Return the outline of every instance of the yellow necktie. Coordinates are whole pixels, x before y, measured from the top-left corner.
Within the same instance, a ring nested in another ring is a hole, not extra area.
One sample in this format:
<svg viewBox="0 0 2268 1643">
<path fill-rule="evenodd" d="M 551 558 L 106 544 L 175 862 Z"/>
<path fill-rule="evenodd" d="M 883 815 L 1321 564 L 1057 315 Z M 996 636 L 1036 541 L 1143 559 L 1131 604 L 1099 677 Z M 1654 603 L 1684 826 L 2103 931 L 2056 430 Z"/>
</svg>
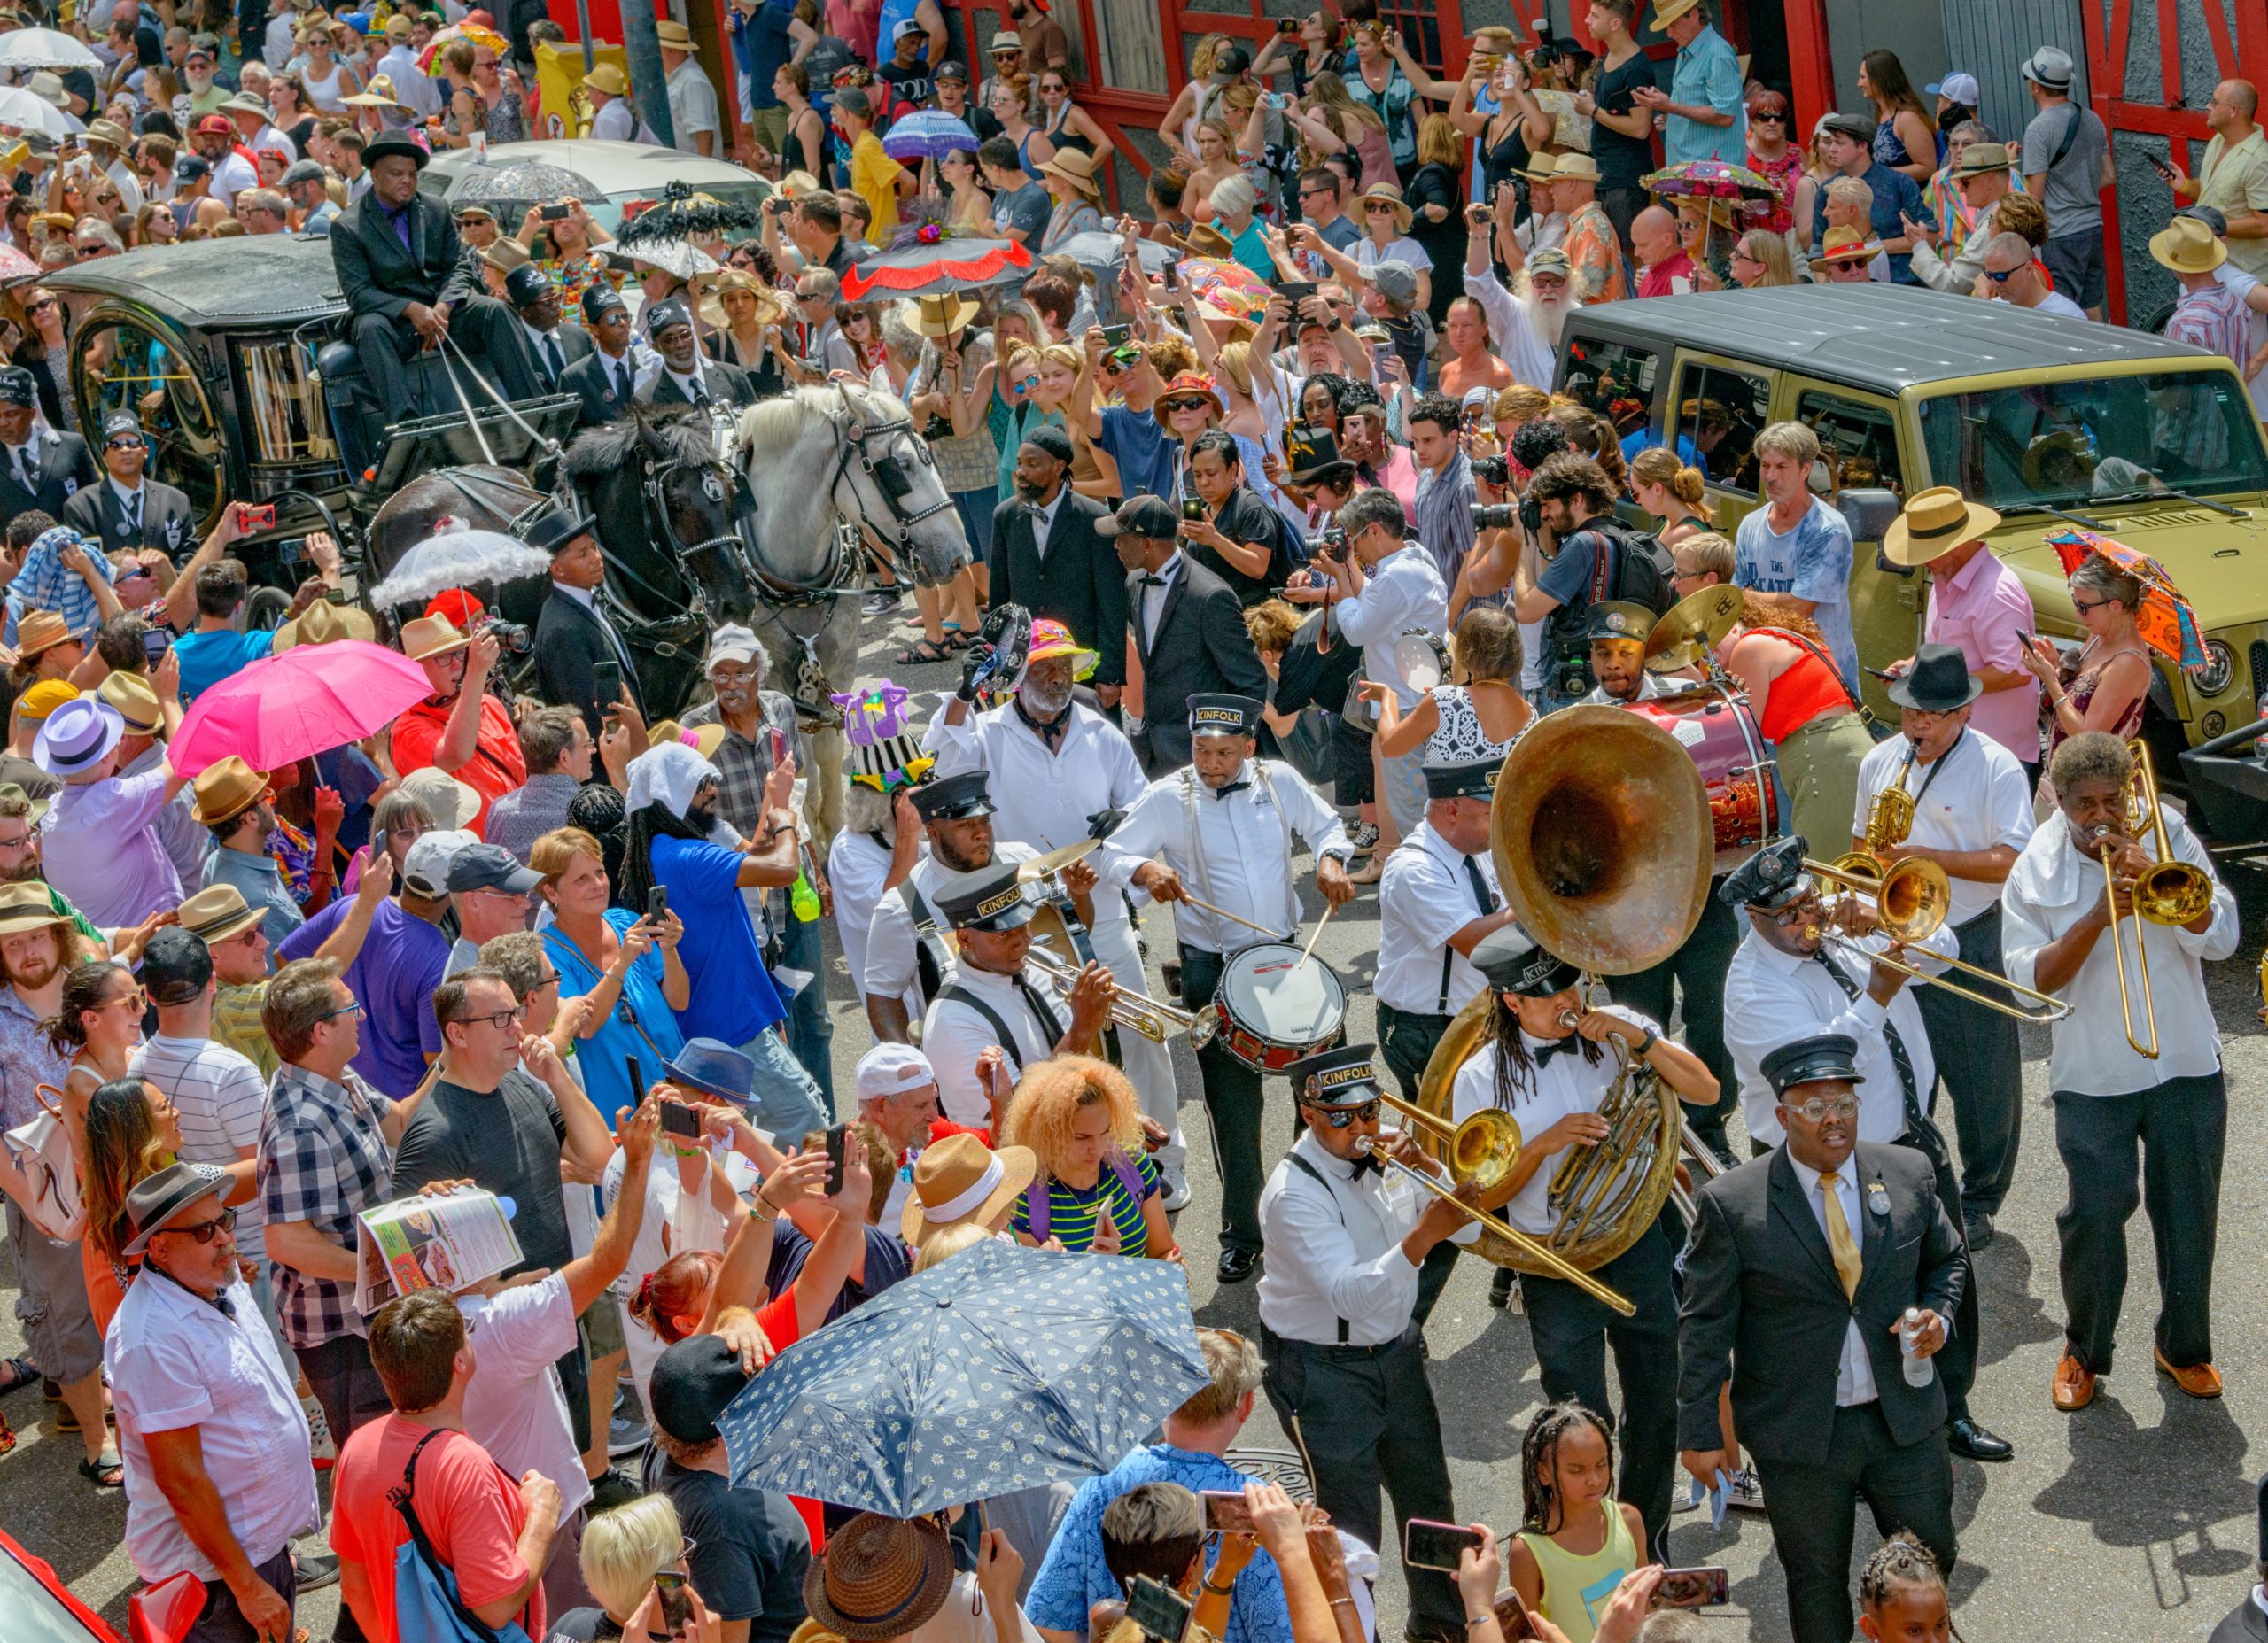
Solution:
<svg viewBox="0 0 2268 1643">
<path fill-rule="evenodd" d="M 1852 1236 L 1838 1195 L 1839 1174 L 1829 1171 L 1820 1176 L 1827 1236 L 1832 1257 L 1847 1299 L 1854 1298 L 1861 1274 L 1861 1256 Z"/>
</svg>

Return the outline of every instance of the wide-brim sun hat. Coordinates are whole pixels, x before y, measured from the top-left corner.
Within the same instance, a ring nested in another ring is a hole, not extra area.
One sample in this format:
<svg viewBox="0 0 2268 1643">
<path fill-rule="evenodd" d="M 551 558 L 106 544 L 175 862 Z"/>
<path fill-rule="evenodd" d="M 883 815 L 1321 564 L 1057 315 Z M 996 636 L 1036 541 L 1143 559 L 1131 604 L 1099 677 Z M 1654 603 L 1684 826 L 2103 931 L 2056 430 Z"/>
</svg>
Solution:
<svg viewBox="0 0 2268 1643">
<path fill-rule="evenodd" d="M 2002 523 L 2001 514 L 1968 500 L 1954 487 L 1938 485 L 1915 494 L 1885 531 L 1881 545 L 1884 556 L 1896 565 L 1911 568 L 1927 565 L 1964 543 L 1984 538 Z"/>
<path fill-rule="evenodd" d="M 1037 1156 L 1030 1148 L 1010 1145 L 990 1150 L 973 1134 L 951 1135 L 923 1150 L 914 1166 L 913 1186 L 901 1217 L 900 1232 L 908 1245 L 918 1250 L 925 1240 L 944 1227 L 966 1223 L 989 1226 L 1028 1189 L 1037 1174 Z"/>
</svg>

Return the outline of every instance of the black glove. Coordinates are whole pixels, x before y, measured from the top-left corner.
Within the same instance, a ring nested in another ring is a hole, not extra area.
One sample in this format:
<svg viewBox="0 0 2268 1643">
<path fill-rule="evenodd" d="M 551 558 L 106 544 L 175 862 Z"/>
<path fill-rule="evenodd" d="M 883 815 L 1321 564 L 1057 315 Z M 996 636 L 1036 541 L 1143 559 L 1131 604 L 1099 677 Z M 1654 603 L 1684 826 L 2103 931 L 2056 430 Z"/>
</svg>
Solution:
<svg viewBox="0 0 2268 1643">
<path fill-rule="evenodd" d="M 978 680 L 981 674 L 987 672 L 994 654 L 993 646 L 981 643 L 970 647 L 965 653 L 960 683 L 956 694 L 957 699 L 964 702 L 973 702 L 978 693 Z"/>
</svg>

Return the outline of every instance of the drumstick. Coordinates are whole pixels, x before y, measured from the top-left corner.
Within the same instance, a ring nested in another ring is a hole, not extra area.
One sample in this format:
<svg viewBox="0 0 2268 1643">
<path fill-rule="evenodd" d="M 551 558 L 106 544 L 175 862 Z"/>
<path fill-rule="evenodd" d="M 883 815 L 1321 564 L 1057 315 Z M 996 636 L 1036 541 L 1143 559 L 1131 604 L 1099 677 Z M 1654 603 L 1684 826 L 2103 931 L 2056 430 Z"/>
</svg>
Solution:
<svg viewBox="0 0 2268 1643">
<path fill-rule="evenodd" d="M 1327 902 L 1324 909 L 1300 957 L 1300 965 L 1304 965 L 1310 957 L 1313 948 L 1337 904 Z"/>
<path fill-rule="evenodd" d="M 1276 932 L 1188 894 L 1184 888 L 1181 899 L 1190 904 L 1218 918 L 1245 926 L 1273 939 Z"/>
</svg>

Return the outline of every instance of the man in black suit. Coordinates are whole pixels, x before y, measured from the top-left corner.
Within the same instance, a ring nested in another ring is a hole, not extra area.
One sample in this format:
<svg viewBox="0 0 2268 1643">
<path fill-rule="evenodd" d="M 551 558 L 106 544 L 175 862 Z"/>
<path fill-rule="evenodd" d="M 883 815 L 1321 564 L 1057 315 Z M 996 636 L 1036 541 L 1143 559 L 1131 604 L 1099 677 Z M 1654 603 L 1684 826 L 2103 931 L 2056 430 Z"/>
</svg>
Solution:
<svg viewBox="0 0 2268 1643">
<path fill-rule="evenodd" d="M 605 577 L 605 561 L 593 531 L 594 519 L 566 508 L 555 508 L 538 517 L 527 529 L 526 541 L 550 553 L 552 589 L 540 614 L 534 639 L 540 692 L 548 702 L 579 709 L 594 740 L 603 730 L 605 711 L 617 705 L 621 692 L 602 695 L 595 679 L 600 663 L 612 663 L 619 671 L 623 692 L 642 708 L 634 667 L 623 639 L 595 601 Z"/>
<path fill-rule="evenodd" d="M 155 546 L 176 563 L 195 545 L 196 534 L 191 506 L 183 492 L 145 477 L 148 449 L 144 429 L 132 412 L 112 411 L 104 420 L 103 481 L 81 488 L 64 506 L 61 520 L 88 539 L 98 539 L 105 554 Z"/>
<path fill-rule="evenodd" d="M 98 476 L 83 438 L 75 433 L 50 431 L 37 426 L 37 387 L 30 371 L 12 366 L 0 369 L 0 527 L 27 509 L 37 508 L 59 520 L 71 497 L 81 488 L 93 484 Z"/>
<path fill-rule="evenodd" d="M 1864 1498 L 1882 1534 L 1910 1529 L 1950 1576 L 1956 1556 L 1943 1388 L 1933 1370 L 1921 1386 L 1908 1381 L 1899 1324 L 1912 1312 L 1911 1355 L 1925 1362 L 1941 1348 L 1969 1275 L 1961 1229 L 1939 1199 L 1930 1161 L 1908 1147 L 1856 1143 L 1856 1041 L 1833 1034 L 1795 1039 L 1763 1059 L 1787 1138 L 1783 1147 L 1716 1177 L 1697 1197 L 1697 1218 L 1686 1253 L 1680 1333 L 1679 1440 L 1687 1471 L 1713 1486 L 1728 1472 L 1718 1398 L 1729 1374 L 1736 1428 L 1760 1471 L 1775 1548 L 1785 1570 L 1794 1643 L 1848 1643 L 1852 1624 L 1851 1557 L 1856 1504 Z"/>
<path fill-rule="evenodd" d="M 1143 678 L 1143 729 L 1132 739 L 1146 774 L 1154 779 L 1192 761 L 1188 702 L 1198 694 L 1230 694 L 1264 699 L 1267 679 L 1233 590 L 1179 548 L 1179 517 L 1172 505 L 1155 496 L 1136 495 L 1096 524 L 1097 534 L 1112 540 L 1126 570 L 1125 596 L 1132 636 Z"/>
<path fill-rule="evenodd" d="M 580 328 L 563 325 L 559 288 L 545 271 L 530 262 L 514 269 L 505 278 L 505 297 L 518 316 L 533 378 L 534 391 L 546 394 L 562 391 L 565 369 L 594 352 L 590 337 Z"/>
<path fill-rule="evenodd" d="M 662 360 L 662 368 L 639 392 L 640 401 L 658 407 L 717 403 L 742 408 L 755 402 L 755 390 L 745 371 L 734 364 L 707 358 L 699 346 L 689 307 L 674 296 L 653 306 L 648 316 L 649 337 Z"/>
<path fill-rule="evenodd" d="M 1029 608 L 1035 618 L 1054 618 L 1096 649 L 1099 659 L 1091 683 L 1104 709 L 1115 709 L 1125 681 L 1127 593 L 1123 570 L 1102 539 L 1098 525 L 1107 515 L 1100 504 L 1072 491 L 1068 480 L 1073 448 L 1062 429 L 1048 426 L 1033 430 L 1017 452 L 1014 496 L 995 509 L 990 553 L 989 608 L 1014 603 Z"/>
<path fill-rule="evenodd" d="M 2210 1635 L 2209 1643 L 2268 1643 L 2268 1476 L 2264 1476 L 2259 1486 L 2257 1504 L 2258 1561 L 2256 1571 L 2262 1578 L 2233 1611 L 2224 1617 Z"/>
<path fill-rule="evenodd" d="M 560 391 L 579 394 L 583 403 L 577 420 L 578 430 L 626 416 L 634 399 L 638 367 L 628 353 L 635 330 L 626 305 L 617 291 L 601 281 L 586 289 L 582 298 L 583 330 L 592 345 L 583 355 L 568 365 L 560 376 Z"/>
<path fill-rule="evenodd" d="M 401 132 L 386 132 L 369 141 L 363 153 L 371 187 L 338 217 L 329 239 L 336 273 L 349 309 L 348 336 L 357 348 L 363 375 L 381 414 L 389 423 L 418 415 L 405 362 L 449 336 L 485 370 L 515 379 L 497 385 L 508 397 L 522 397 L 517 316 L 498 300 L 480 294 L 448 207 L 417 190 L 417 174 L 428 162 L 427 153 Z"/>
</svg>

